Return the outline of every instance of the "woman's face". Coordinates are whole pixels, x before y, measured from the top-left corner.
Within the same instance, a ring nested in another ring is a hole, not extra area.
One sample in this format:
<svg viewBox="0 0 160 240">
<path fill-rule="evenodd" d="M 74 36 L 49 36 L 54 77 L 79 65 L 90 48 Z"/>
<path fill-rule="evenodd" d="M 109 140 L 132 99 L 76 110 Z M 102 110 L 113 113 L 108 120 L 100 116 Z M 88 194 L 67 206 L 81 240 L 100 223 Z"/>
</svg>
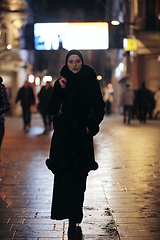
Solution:
<svg viewBox="0 0 160 240">
<path fill-rule="evenodd" d="M 67 63 L 69 70 L 70 70 L 74 73 L 76 74 L 77 73 L 81 70 L 82 66 L 82 62 L 80 57 L 77 55 L 72 55 L 70 56 L 69 57 Z"/>
</svg>

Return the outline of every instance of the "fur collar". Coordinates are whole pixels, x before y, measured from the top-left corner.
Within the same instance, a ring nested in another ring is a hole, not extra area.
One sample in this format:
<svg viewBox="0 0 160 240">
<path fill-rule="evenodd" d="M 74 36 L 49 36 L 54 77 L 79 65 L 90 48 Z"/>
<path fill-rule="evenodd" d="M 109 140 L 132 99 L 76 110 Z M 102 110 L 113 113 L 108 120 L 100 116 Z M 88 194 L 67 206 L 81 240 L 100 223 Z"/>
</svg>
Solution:
<svg viewBox="0 0 160 240">
<path fill-rule="evenodd" d="M 80 85 L 86 82 L 95 80 L 97 75 L 96 74 L 94 70 L 91 66 L 87 65 L 83 65 L 81 69 L 78 73 L 75 74 L 71 71 L 69 69 L 67 65 L 64 65 L 61 70 L 60 72 L 61 76 L 67 79 L 68 84 L 75 85 Z"/>
</svg>

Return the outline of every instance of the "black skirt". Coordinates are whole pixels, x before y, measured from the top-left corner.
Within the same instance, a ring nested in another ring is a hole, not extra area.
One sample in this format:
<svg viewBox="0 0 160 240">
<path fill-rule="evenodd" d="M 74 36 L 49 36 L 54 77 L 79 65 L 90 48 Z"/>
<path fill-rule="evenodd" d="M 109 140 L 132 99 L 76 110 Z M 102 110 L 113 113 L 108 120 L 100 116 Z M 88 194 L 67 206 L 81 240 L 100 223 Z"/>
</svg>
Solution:
<svg viewBox="0 0 160 240">
<path fill-rule="evenodd" d="M 52 204 L 51 215 L 51 219 L 61 220 L 64 219 L 75 218 L 77 223 L 81 223 L 83 215 L 83 209 L 82 211 L 84 198 L 84 193 L 86 189 L 86 183 L 87 175 L 82 175 L 79 171 L 75 171 L 73 172 L 67 176 L 63 177 L 56 175 L 54 177 L 54 184 L 53 193 Z"/>
</svg>

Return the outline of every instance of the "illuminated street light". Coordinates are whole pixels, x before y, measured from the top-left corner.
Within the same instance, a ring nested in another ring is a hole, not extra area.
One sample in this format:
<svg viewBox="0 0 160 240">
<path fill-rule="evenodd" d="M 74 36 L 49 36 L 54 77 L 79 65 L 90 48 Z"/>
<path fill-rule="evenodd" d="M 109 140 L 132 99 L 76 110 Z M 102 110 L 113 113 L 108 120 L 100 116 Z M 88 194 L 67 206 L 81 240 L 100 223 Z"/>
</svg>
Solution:
<svg viewBox="0 0 160 240">
<path fill-rule="evenodd" d="M 12 47 L 12 45 L 10 44 L 9 45 L 8 43 L 7 48 L 9 51 Z"/>
<path fill-rule="evenodd" d="M 43 83 L 46 83 L 47 81 L 51 82 L 52 81 L 52 77 L 50 76 L 44 76 L 43 79 Z"/>
<path fill-rule="evenodd" d="M 102 80 L 102 76 L 100 75 L 98 75 L 97 78 L 97 80 L 100 80 L 98 81 Z"/>
<path fill-rule="evenodd" d="M 40 79 L 41 78 L 37 77 L 35 79 L 35 84 L 36 86 L 40 85 Z"/>
<path fill-rule="evenodd" d="M 117 20 L 112 20 L 111 23 L 112 25 L 116 26 L 120 24 L 121 23 Z"/>
<path fill-rule="evenodd" d="M 28 82 L 33 83 L 34 83 L 34 75 L 30 74 L 32 75 L 29 75 L 28 80 Z"/>
</svg>

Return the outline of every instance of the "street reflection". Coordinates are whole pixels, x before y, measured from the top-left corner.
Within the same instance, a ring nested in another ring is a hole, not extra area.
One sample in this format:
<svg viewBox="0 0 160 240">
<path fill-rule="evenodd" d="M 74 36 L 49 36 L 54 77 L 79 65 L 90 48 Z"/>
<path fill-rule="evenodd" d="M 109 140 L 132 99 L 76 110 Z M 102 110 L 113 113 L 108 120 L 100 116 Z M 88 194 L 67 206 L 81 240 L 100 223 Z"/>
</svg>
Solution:
<svg viewBox="0 0 160 240">
<path fill-rule="evenodd" d="M 27 129 L 29 130 L 25 132 L 28 133 L 29 136 L 35 136 L 43 134 L 51 135 L 52 133 L 52 131 L 50 130 L 46 131 L 46 130 L 43 129 L 45 128 L 38 126 L 34 126 L 34 127 L 29 128 L 31 129 Z"/>
<path fill-rule="evenodd" d="M 121 116 L 113 119 L 105 118 L 101 125 L 101 132 L 95 139 L 96 151 L 100 167 L 99 174 L 102 180 L 102 183 L 112 211 L 117 224 L 121 224 L 122 220 L 126 225 L 129 221 L 137 223 L 138 219 L 144 222 L 140 225 L 140 229 L 145 232 L 156 232 L 160 233 L 158 221 L 159 221 L 160 207 L 159 209 L 160 203 L 159 198 L 160 194 L 159 190 L 160 184 L 159 185 L 160 177 L 160 147 L 160 123 L 153 120 L 148 121 L 147 124 L 142 126 L 137 120 L 133 120 L 131 125 L 129 126 L 124 125 Z M 109 142 L 105 141 L 109 138 Z"/>
<path fill-rule="evenodd" d="M 141 126 L 137 119 L 133 121 L 129 127 L 123 124 L 122 116 L 111 116 L 105 118 L 101 125 L 101 131 L 94 139 L 96 159 L 99 165 L 99 169 L 90 173 L 88 178 L 84 206 L 84 219 L 81 225 L 82 231 L 82 235 L 75 238 L 84 240 L 91 239 L 100 239 L 99 235 L 109 237 L 117 236 L 117 228 L 119 233 L 125 224 L 129 224 L 131 230 L 139 225 L 140 232 L 159 234 L 160 196 L 159 190 L 160 186 L 160 125 L 153 121 Z M 28 132 L 23 131 L 21 119 L 14 119 L 6 118 L 6 131 L 1 151 L 0 180 L 0 212 L 1 222 L 7 230 L 0 233 L 2 238 L 8 237 L 23 239 L 24 237 L 30 239 L 49 236 L 54 238 L 62 236 L 63 228 L 63 221 L 54 221 L 50 219 L 53 184 L 53 174 L 49 171 L 45 165 L 45 161 L 48 157 L 51 139 L 53 131 L 48 134 L 43 133 L 43 127 L 41 119 L 35 115 L 32 120 L 32 125 Z M 65 228 L 64 237 L 67 237 L 67 222 Z M 110 218 L 114 219 L 113 223 Z"/>
</svg>

